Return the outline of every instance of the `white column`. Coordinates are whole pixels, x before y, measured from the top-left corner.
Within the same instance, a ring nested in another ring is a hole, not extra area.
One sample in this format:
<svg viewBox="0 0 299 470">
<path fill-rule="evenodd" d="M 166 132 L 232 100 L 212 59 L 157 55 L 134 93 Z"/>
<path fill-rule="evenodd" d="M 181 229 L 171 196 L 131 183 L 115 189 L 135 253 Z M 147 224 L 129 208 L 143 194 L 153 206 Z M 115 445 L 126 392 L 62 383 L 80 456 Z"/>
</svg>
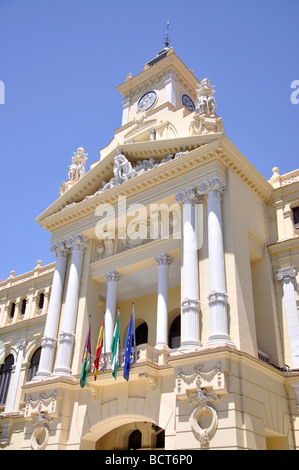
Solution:
<svg viewBox="0 0 299 470">
<path fill-rule="evenodd" d="M 210 310 L 210 336 L 207 346 L 225 344 L 234 346 L 228 334 L 228 326 L 227 309 L 228 297 L 226 291 L 225 264 L 224 255 L 222 224 L 222 211 L 221 207 L 222 195 L 226 189 L 225 183 L 219 178 L 215 177 L 199 185 L 198 190 L 198 194 L 205 194 L 207 200 L 208 210 L 208 238 L 209 260 L 209 277 L 210 293 L 208 297 Z"/>
<path fill-rule="evenodd" d="M 8 402 L 5 411 L 6 412 L 8 413 L 14 411 L 14 408 L 17 392 L 19 385 L 21 370 L 24 354 L 27 342 L 24 340 L 25 341 L 20 341 L 16 346 L 18 351 L 16 363 L 12 382 L 9 394 Z"/>
<path fill-rule="evenodd" d="M 66 242 L 66 247 L 72 250 L 72 255 L 70 271 L 68 280 L 66 298 L 61 328 L 61 332 L 59 336 L 59 343 L 56 366 L 55 365 L 54 375 L 69 375 L 71 372 L 71 365 L 75 333 L 75 329 L 79 296 L 80 283 L 82 268 L 83 257 L 85 250 L 89 243 L 88 239 L 80 235 L 76 235 L 69 238 Z"/>
<path fill-rule="evenodd" d="M 114 328 L 115 318 L 116 301 L 117 295 L 117 284 L 119 280 L 123 277 L 118 272 L 114 271 L 110 271 L 105 273 L 105 279 L 107 279 L 107 289 L 106 308 L 104 322 L 105 326 L 104 331 L 104 352 L 110 352 L 112 348 L 110 348 L 112 340 Z"/>
<path fill-rule="evenodd" d="M 52 374 L 53 370 L 55 351 L 56 347 L 59 321 L 61 308 L 67 261 L 69 255 L 69 251 L 66 247 L 64 241 L 53 244 L 51 247 L 51 252 L 56 254 L 56 263 L 53 277 L 51 294 L 44 334 L 42 341 L 42 347 L 38 372 L 37 373 L 33 380 L 39 380 L 48 377 Z"/>
<path fill-rule="evenodd" d="M 183 203 L 183 285 L 181 311 L 182 312 L 181 331 L 181 349 L 197 349 L 201 346 L 199 328 L 199 314 L 200 306 L 198 281 L 199 283 L 198 268 L 198 262 L 196 228 L 196 204 L 201 202 L 201 197 L 196 192 L 195 188 L 193 187 L 176 194 L 176 201 Z"/>
<path fill-rule="evenodd" d="M 291 267 L 282 269 L 277 273 L 276 278 L 282 281 L 284 296 L 285 309 L 287 320 L 288 331 L 290 346 L 292 363 L 290 368 L 299 368 L 299 326 L 298 313 L 295 288 L 294 281 L 296 274 L 296 272 L 294 268 Z"/>
<path fill-rule="evenodd" d="M 157 310 L 157 315 L 156 338 L 156 348 L 161 349 L 168 346 L 168 301 L 169 279 L 169 265 L 173 262 L 173 258 L 166 253 L 155 256 L 155 260 L 158 265 L 158 287 Z"/>
</svg>

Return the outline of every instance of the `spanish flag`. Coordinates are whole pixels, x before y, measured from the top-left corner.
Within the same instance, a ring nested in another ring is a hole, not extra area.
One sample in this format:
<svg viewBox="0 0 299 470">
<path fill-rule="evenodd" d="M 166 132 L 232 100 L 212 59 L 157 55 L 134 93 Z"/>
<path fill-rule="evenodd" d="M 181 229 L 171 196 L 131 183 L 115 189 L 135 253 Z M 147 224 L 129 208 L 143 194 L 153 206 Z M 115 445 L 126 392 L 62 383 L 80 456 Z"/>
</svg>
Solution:
<svg viewBox="0 0 299 470">
<path fill-rule="evenodd" d="M 97 378 L 98 373 L 99 369 L 99 364 L 101 352 L 103 345 L 103 341 L 104 323 L 104 319 L 103 317 L 102 323 L 100 329 L 98 340 L 96 348 L 94 364 L 94 380 L 98 379 Z"/>
</svg>

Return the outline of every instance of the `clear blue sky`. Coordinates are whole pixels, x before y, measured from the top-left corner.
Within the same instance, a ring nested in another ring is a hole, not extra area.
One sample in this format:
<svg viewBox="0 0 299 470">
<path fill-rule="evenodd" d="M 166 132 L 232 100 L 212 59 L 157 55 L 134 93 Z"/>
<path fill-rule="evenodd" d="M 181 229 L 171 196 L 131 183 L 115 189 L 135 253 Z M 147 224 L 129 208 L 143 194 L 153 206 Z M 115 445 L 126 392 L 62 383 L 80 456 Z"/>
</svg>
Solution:
<svg viewBox="0 0 299 470">
<path fill-rule="evenodd" d="M 113 131 L 121 125 L 122 97 L 115 89 L 130 72 L 134 75 L 142 71 L 143 65 L 162 49 L 168 17 L 170 21 L 171 46 L 199 80 L 208 77 L 216 87 L 217 112 L 223 119 L 227 136 L 267 179 L 272 176 L 272 167 L 278 165 L 282 174 L 298 168 L 299 144 L 299 106 L 290 103 L 291 81 L 299 79 L 298 55 L 299 35 L 299 0 L 216 0 L 212 1 L 190 0 L 154 0 L 147 2 L 132 0 L 113 0 L 106 2 L 98 0 L 0 0 L 0 79 L 5 85 L 5 104 L 0 106 L 1 204 L 0 257 L 0 279 L 6 280 L 13 268 L 17 275 L 34 268 L 38 259 L 42 259 L 44 264 L 55 260 L 49 251 L 51 235 L 35 223 L 35 218 L 57 199 L 61 183 L 67 179 L 67 169 L 74 151 L 82 145 L 89 154 L 88 165 L 99 158 L 100 149 L 108 144 L 113 137 Z"/>
</svg>

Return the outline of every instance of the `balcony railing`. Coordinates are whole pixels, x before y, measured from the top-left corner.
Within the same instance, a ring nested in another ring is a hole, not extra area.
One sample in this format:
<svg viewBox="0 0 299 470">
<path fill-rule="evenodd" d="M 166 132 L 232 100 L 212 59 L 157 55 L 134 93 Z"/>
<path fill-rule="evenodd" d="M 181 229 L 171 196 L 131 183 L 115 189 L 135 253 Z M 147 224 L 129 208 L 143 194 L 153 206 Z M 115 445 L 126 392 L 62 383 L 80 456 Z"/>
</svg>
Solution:
<svg viewBox="0 0 299 470">
<path fill-rule="evenodd" d="M 132 363 L 151 362 L 158 365 L 163 365 L 167 363 L 167 359 L 168 355 L 167 351 L 155 349 L 154 347 L 146 343 L 139 345 L 135 348 L 137 349 L 132 348 L 132 354 L 131 352 L 132 359 Z M 104 371 L 109 369 L 111 364 L 112 356 L 112 352 L 101 354 L 99 367 L 99 371 Z M 118 367 L 124 367 L 125 359 L 125 349 L 121 349 L 119 352 L 118 361 Z M 92 358 L 92 369 L 93 371 L 94 356 Z"/>
</svg>

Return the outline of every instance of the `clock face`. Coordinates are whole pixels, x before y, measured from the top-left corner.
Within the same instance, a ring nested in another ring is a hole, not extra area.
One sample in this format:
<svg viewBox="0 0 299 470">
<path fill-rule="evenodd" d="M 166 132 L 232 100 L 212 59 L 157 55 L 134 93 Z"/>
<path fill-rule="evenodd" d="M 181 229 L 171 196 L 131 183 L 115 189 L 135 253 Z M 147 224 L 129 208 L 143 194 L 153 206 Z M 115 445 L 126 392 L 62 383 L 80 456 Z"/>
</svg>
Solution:
<svg viewBox="0 0 299 470">
<path fill-rule="evenodd" d="M 195 110 L 195 106 L 192 100 L 187 94 L 183 94 L 182 97 L 182 103 L 189 111 L 193 111 Z"/>
<path fill-rule="evenodd" d="M 151 108 L 155 103 L 157 99 L 157 94 L 156 92 L 152 90 L 142 95 L 137 104 L 137 111 L 145 111 Z"/>
</svg>

